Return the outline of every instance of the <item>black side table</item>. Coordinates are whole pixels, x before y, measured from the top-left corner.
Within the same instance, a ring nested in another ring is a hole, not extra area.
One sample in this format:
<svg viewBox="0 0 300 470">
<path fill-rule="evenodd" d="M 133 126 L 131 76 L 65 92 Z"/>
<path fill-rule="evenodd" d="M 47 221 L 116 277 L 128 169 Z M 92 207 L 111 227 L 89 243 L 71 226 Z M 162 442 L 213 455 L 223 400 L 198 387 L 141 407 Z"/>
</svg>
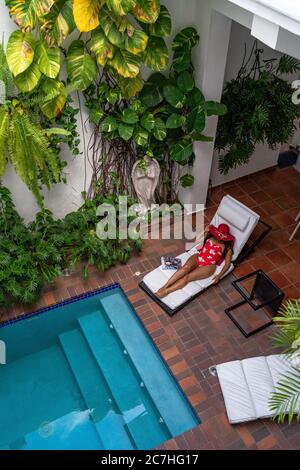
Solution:
<svg viewBox="0 0 300 470">
<path fill-rule="evenodd" d="M 226 309 L 225 312 L 243 334 L 247 338 L 273 324 L 273 318 L 277 313 L 284 298 L 284 294 L 262 270 L 258 270 L 237 280 L 232 283 L 233 287 L 240 293 L 244 300 Z M 237 319 L 233 316 L 231 312 L 246 304 L 247 303 L 255 311 L 266 308 L 270 311 L 270 320 L 257 328 L 246 332 Z"/>
</svg>

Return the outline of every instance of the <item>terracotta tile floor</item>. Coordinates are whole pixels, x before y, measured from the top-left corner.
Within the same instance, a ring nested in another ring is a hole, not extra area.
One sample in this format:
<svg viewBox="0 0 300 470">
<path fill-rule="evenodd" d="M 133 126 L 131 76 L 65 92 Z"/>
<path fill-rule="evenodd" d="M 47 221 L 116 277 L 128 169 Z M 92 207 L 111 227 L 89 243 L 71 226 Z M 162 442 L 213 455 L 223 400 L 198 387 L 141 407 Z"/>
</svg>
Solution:
<svg viewBox="0 0 300 470">
<path fill-rule="evenodd" d="M 127 266 L 116 267 L 104 275 L 91 268 L 88 282 L 83 282 L 77 274 L 60 279 L 45 288 L 38 304 L 25 309 L 20 306 L 1 312 L 1 321 L 65 299 L 116 281 L 120 282 L 152 337 L 202 421 L 198 427 L 162 445 L 161 449 L 190 449 L 194 450 L 207 449 L 300 449 L 300 425 L 295 423 L 291 426 L 277 424 L 270 420 L 266 420 L 232 426 L 228 422 L 218 380 L 207 373 L 207 367 L 224 361 L 274 353 L 269 337 L 273 327 L 260 333 L 249 339 L 245 339 L 224 313 L 224 308 L 237 299 L 237 294 L 231 284 L 233 276 L 227 278 L 214 288 L 209 290 L 171 319 L 138 288 L 138 283 L 144 274 L 157 266 L 161 255 L 176 254 L 183 251 L 183 243 L 176 241 L 147 241 L 142 254 L 137 258 L 133 258 Z M 258 212 L 264 220 L 273 226 L 273 231 L 252 256 L 235 270 L 235 276 L 242 276 L 260 267 L 283 289 L 288 298 L 300 298 L 300 231 L 293 242 L 288 241 L 293 225 L 293 220 L 300 209 L 300 176 L 293 169 L 283 170 L 274 169 L 260 173 L 214 189 L 207 211 L 207 217 L 210 218 L 224 194 L 229 193 Z"/>
</svg>

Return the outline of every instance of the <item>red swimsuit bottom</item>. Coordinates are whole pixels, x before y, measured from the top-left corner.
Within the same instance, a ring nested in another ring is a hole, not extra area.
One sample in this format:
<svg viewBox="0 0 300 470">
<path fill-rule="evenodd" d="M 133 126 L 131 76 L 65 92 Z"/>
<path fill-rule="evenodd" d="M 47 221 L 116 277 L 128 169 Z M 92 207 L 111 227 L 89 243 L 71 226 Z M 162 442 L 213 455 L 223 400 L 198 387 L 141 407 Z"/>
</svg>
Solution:
<svg viewBox="0 0 300 470">
<path fill-rule="evenodd" d="M 224 259 L 223 257 L 223 253 L 222 249 L 220 245 L 216 243 L 214 243 L 212 239 L 208 239 L 202 247 L 198 249 L 198 256 L 197 260 L 198 266 L 200 266 L 221 265 Z"/>
</svg>

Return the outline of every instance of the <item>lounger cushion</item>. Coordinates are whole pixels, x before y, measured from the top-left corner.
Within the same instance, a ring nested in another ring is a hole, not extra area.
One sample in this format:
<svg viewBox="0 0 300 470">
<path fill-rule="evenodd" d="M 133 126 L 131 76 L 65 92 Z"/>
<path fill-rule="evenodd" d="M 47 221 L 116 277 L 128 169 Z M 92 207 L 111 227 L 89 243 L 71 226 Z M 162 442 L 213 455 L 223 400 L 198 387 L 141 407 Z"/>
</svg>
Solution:
<svg viewBox="0 0 300 470">
<path fill-rule="evenodd" d="M 234 208 L 234 212 L 231 204 L 229 203 L 223 205 L 218 209 L 218 213 L 219 217 L 223 219 L 223 221 L 242 232 L 244 232 L 246 229 L 250 221 L 249 213 L 245 214 L 243 210 L 241 210 L 238 206 Z"/>
<path fill-rule="evenodd" d="M 234 252 L 233 257 L 233 261 L 238 257 L 254 230 L 259 220 L 260 216 L 241 203 L 228 195 L 223 198 L 217 211 L 212 221 L 213 225 L 217 226 L 222 223 L 229 224 L 231 232 L 234 236 L 235 240 L 233 248 Z"/>
<path fill-rule="evenodd" d="M 229 224 L 232 232 L 236 238 L 234 246 L 234 253 L 233 260 L 237 258 L 253 231 L 259 220 L 259 216 L 238 201 L 229 196 L 225 196 L 222 200 L 220 205 L 211 223 L 216 226 L 221 223 L 225 223 Z M 203 280 L 190 283 L 183 289 L 177 291 L 165 297 L 162 301 L 168 308 L 172 310 L 176 309 L 193 297 L 212 285 L 214 276 L 223 270 L 224 263 L 216 268 L 218 269 L 213 276 Z M 150 291 L 154 293 L 162 287 L 174 273 L 174 271 L 164 270 L 160 267 L 146 275 L 143 280 L 144 283 Z M 189 257 L 196 253 L 199 246 L 199 244 L 186 253 L 179 255 L 183 264 L 189 259 Z M 234 268 L 232 264 L 224 276 L 228 275 Z"/>
<path fill-rule="evenodd" d="M 218 365 L 216 369 L 223 395 L 228 418 L 230 423 L 236 423 L 271 417 L 275 415 L 269 409 L 269 399 L 277 384 L 284 374 L 293 370 L 293 361 L 283 355 L 274 355 L 266 357 L 259 357 L 251 358 L 240 361 L 234 361 Z"/>
</svg>

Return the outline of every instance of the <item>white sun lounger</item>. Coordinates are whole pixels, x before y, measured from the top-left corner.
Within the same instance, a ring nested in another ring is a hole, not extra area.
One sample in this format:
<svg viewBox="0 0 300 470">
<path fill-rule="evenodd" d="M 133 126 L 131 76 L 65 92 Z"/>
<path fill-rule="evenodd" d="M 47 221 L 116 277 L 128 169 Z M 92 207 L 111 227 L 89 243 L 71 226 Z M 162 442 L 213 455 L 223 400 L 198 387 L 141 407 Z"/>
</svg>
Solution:
<svg viewBox="0 0 300 470">
<path fill-rule="evenodd" d="M 240 202 L 228 195 L 226 195 L 222 200 L 216 213 L 211 222 L 213 225 L 217 226 L 222 223 L 228 224 L 232 233 L 235 237 L 233 262 L 224 277 L 232 271 L 237 263 L 245 246 L 258 223 L 260 219 L 259 215 L 254 212 Z M 163 270 L 161 266 L 146 275 L 139 286 L 170 315 L 172 316 L 188 303 L 213 284 L 213 277 L 221 271 L 224 265 L 225 260 L 222 265 L 218 266 L 216 273 L 212 276 L 206 279 L 190 283 L 182 289 L 170 294 L 163 299 L 158 299 L 155 294 L 168 280 L 172 276 L 174 272 L 166 270 Z M 199 242 L 193 249 L 178 256 L 182 261 L 183 265 L 189 258 L 189 257 L 197 252 L 197 247 L 202 246 Z M 271 229 L 271 227 L 263 223 L 266 227 L 264 232 L 255 243 L 255 246 Z"/>
<path fill-rule="evenodd" d="M 296 371 L 292 367 L 300 367 L 299 358 L 289 358 L 283 355 L 273 355 L 266 357 L 256 357 L 243 360 L 224 363 L 216 366 L 217 374 L 224 399 L 227 414 L 229 422 L 233 424 L 261 419 L 274 417 L 275 413 L 270 411 L 269 402 L 271 395 L 279 381 L 287 373 Z M 298 411 L 300 408 L 300 400 L 299 398 Z"/>
</svg>

